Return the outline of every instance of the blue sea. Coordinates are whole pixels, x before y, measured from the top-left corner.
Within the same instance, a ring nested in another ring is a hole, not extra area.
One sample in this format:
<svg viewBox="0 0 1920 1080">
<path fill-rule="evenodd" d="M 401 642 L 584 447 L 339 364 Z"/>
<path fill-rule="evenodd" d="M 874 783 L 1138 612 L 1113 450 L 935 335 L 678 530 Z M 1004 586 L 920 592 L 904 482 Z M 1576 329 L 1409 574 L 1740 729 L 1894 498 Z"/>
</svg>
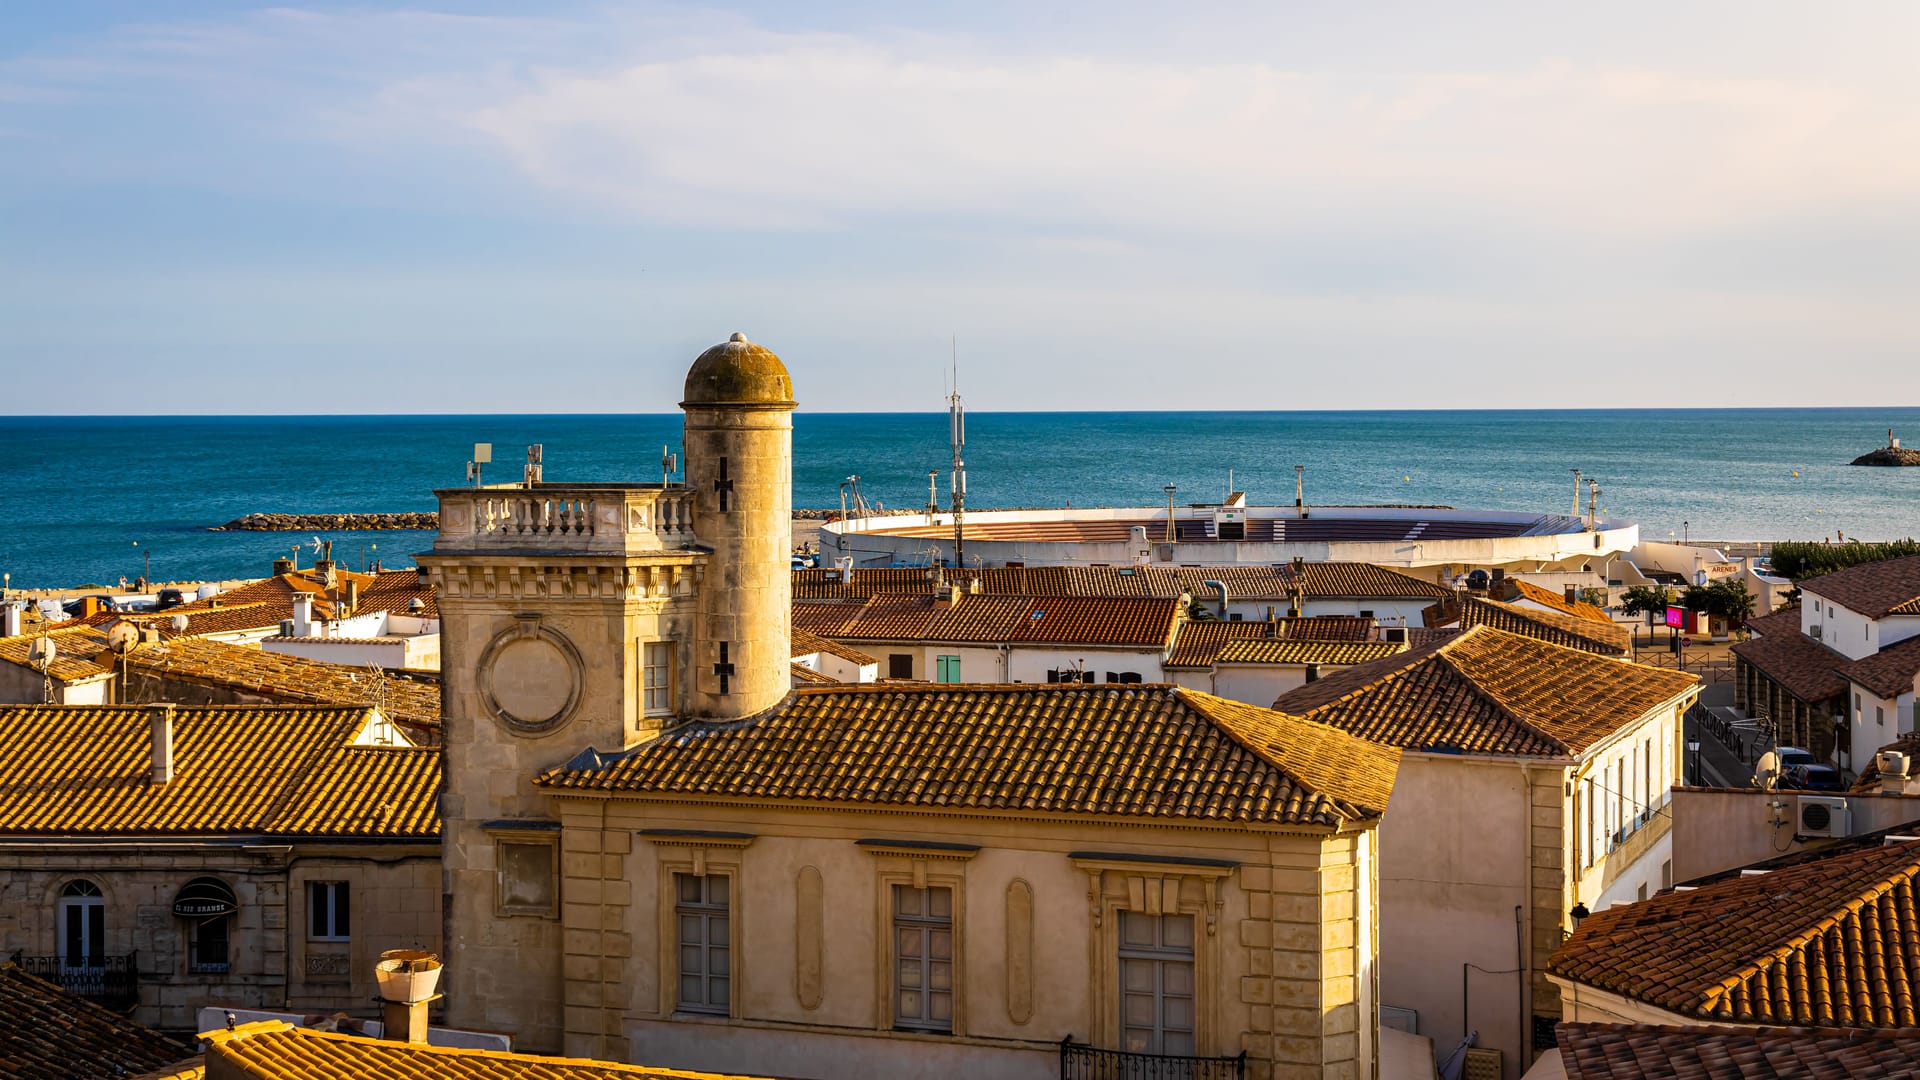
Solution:
<svg viewBox="0 0 1920 1080">
<path fill-rule="evenodd" d="M 1233 484 L 1257 503 L 1292 503 L 1295 464 L 1304 465 L 1309 503 L 1416 503 L 1550 512 L 1571 509 L 1573 468 L 1599 480 L 1603 513 L 1641 523 L 1644 536 L 1704 539 L 1893 538 L 1920 535 L 1920 469 L 1849 468 L 1845 462 L 1884 443 L 1889 426 L 1920 445 L 1920 407 L 1809 410 L 1691 410 L 974 414 L 968 417 L 969 506 L 1160 505 L 1171 481 L 1181 502 L 1218 498 Z M 260 576 L 304 534 L 207 532 L 206 528 L 252 512 L 366 512 L 434 509 L 433 488 L 461 485 L 473 442 L 494 444 L 490 482 L 518 478 L 526 444 L 543 443 L 548 481 L 658 480 L 662 445 L 680 449 L 679 415 L 0 418 L 0 492 L 4 492 L 0 563 L 15 588 L 64 587 L 140 576 L 149 557 L 154 581 Z M 795 506 L 838 507 L 840 482 L 855 474 L 870 501 L 911 508 L 925 505 L 929 470 L 946 471 L 948 456 L 945 414 L 800 413 L 795 419 Z M 336 557 L 357 568 L 370 559 L 398 568 L 432 543 L 430 533 L 331 533 Z"/>
</svg>

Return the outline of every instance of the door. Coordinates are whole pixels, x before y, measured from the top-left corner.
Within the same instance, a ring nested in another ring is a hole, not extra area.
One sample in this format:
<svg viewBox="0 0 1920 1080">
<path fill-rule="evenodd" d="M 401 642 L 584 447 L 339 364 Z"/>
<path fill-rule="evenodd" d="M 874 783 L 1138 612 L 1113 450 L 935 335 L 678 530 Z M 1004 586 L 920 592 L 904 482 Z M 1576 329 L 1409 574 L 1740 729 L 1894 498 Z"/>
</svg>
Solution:
<svg viewBox="0 0 1920 1080">
<path fill-rule="evenodd" d="M 60 903 L 60 962 L 62 967 L 69 970 L 99 969 L 105 966 L 104 933 L 104 899 L 98 886 L 88 880 L 70 882 L 63 891 Z"/>
</svg>

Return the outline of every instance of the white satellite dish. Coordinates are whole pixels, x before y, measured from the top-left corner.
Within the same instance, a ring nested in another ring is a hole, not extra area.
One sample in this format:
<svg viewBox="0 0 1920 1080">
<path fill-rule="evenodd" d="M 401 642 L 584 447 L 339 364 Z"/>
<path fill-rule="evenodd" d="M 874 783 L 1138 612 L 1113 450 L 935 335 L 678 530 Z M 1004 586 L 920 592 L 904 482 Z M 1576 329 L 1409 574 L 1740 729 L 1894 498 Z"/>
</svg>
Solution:
<svg viewBox="0 0 1920 1080">
<path fill-rule="evenodd" d="M 121 621 L 113 624 L 106 632 L 106 641 L 110 650 L 119 654 L 124 654 L 137 644 L 139 637 L 138 629 L 131 622 Z"/>
<path fill-rule="evenodd" d="M 1760 757 L 1755 767 L 1755 782 L 1764 790 L 1776 790 L 1781 772 L 1781 759 L 1776 751 L 1769 751 Z"/>
<path fill-rule="evenodd" d="M 29 647 L 28 656 L 31 665 L 44 673 L 49 669 L 57 655 L 57 648 L 51 638 L 44 636 L 35 640 Z"/>
</svg>

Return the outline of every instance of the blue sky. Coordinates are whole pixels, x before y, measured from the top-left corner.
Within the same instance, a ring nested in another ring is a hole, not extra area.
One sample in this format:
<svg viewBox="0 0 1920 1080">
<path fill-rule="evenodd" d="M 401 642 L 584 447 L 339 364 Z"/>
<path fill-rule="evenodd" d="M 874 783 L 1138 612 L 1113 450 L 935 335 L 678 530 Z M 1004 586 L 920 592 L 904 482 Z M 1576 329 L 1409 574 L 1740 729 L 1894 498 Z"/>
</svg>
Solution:
<svg viewBox="0 0 1920 1080">
<path fill-rule="evenodd" d="M 950 334 L 957 336 L 973 409 L 1577 407 L 1656 405 L 1915 404 L 1920 394 L 1920 69 L 1920 7 L 1909 3 L 1475 4 L 774 3 L 711 7 L 612 4 L 260 5 L 148 1 L 5 5 L 0 28 L 0 412 L 664 412 L 692 355 L 738 328 L 786 356 L 810 410 L 936 409 Z"/>
</svg>

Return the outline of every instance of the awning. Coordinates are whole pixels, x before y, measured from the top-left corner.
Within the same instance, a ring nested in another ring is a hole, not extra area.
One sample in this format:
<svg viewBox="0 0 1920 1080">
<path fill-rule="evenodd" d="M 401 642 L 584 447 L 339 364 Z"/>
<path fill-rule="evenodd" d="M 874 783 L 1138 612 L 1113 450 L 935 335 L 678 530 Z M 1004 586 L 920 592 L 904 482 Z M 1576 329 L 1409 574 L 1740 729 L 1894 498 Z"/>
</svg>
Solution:
<svg viewBox="0 0 1920 1080">
<path fill-rule="evenodd" d="M 203 877 L 190 880 L 177 893 L 172 905 L 173 914 L 194 918 L 209 918 L 226 916 L 236 911 L 238 907 L 237 897 L 229 885 L 217 878 Z"/>
</svg>

